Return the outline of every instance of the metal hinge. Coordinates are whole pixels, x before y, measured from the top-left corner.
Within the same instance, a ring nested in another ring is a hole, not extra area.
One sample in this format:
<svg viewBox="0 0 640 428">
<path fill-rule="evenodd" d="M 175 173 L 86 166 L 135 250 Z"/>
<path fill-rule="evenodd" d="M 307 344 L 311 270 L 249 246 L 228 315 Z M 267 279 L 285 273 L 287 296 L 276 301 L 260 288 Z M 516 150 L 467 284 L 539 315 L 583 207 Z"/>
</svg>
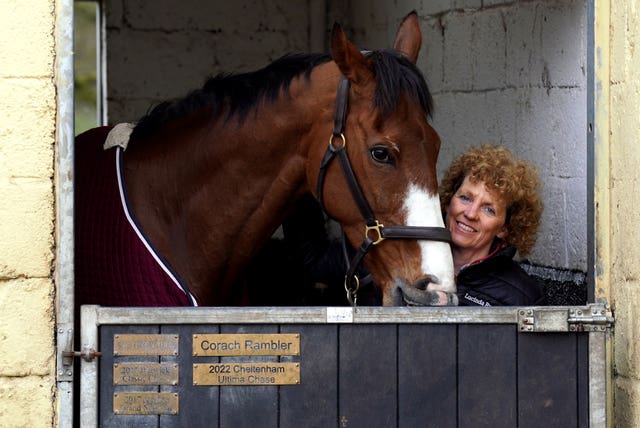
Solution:
<svg viewBox="0 0 640 428">
<path fill-rule="evenodd" d="M 609 314 L 605 305 L 601 303 L 597 303 L 584 306 L 558 307 L 544 307 L 522 308 L 518 310 L 518 326 L 520 332 L 603 332 L 612 327 L 614 321 L 613 317 Z"/>
</svg>

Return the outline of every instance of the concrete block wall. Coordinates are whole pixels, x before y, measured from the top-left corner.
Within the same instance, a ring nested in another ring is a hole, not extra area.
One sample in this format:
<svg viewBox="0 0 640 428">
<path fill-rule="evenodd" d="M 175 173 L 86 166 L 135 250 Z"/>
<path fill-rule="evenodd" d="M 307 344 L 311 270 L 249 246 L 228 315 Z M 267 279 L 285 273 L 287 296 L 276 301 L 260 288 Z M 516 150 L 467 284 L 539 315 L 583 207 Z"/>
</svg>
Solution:
<svg viewBox="0 0 640 428">
<path fill-rule="evenodd" d="M 455 156 L 469 146 L 487 143 L 507 146 L 517 155 L 529 160 L 537 167 L 542 178 L 545 207 L 537 245 L 528 260 L 535 265 L 583 272 L 587 271 L 587 196 L 586 1 L 564 0 L 516 1 L 482 0 L 397 1 L 390 5 L 383 1 L 354 0 L 347 3 L 331 2 L 333 15 L 347 15 L 351 32 L 362 45 L 384 46 L 392 40 L 400 20 L 414 8 L 419 14 L 423 31 L 423 47 L 419 61 L 434 97 L 435 109 L 433 123 L 443 142 L 439 162 L 439 176 Z"/>
<path fill-rule="evenodd" d="M 462 148 L 479 143 L 493 143 L 510 147 L 515 154 L 531 161 L 538 167 L 543 181 L 543 198 L 545 206 L 538 243 L 530 257 L 532 264 L 585 271 L 587 266 L 586 223 L 587 192 L 586 167 L 587 152 L 586 83 L 586 2 L 564 2 L 540 1 L 500 5 L 476 10 L 450 13 L 438 19 L 444 44 L 441 80 L 434 98 L 440 114 L 436 113 L 434 121 L 445 142 L 439 165 L 443 168 Z"/>
<path fill-rule="evenodd" d="M 56 114 L 56 91 L 54 83 L 55 42 L 54 38 L 55 2 L 47 0 L 4 0 L 0 5 L 0 120 L 0 427 L 48 427 L 54 425 L 56 392 L 54 332 L 55 328 L 54 287 L 52 272 L 54 261 L 54 186 L 53 181 Z"/>
<path fill-rule="evenodd" d="M 309 51 L 315 40 L 312 31 L 318 24 L 318 15 L 323 22 L 320 31 L 324 31 L 321 1 L 293 2 L 285 0 L 262 2 L 253 1 L 213 2 L 198 0 L 159 0 L 151 2 L 143 0 L 108 0 L 104 2 L 106 14 L 108 117 L 110 123 L 136 120 L 154 104 L 167 99 L 184 96 L 190 90 L 201 87 L 206 78 L 221 72 L 238 72 L 256 70 L 288 52 Z"/>
</svg>

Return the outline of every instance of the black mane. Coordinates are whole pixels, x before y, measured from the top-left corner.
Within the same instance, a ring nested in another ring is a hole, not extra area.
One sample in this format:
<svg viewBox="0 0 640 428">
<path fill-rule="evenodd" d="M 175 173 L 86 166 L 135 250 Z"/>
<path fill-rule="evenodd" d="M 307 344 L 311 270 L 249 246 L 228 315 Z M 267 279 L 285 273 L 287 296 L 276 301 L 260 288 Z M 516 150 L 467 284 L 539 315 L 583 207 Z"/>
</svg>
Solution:
<svg viewBox="0 0 640 428">
<path fill-rule="evenodd" d="M 253 72 L 238 74 L 220 74 L 207 80 L 202 88 L 193 91 L 181 99 L 162 102 L 139 120 L 131 136 L 132 139 L 147 136 L 169 121 L 182 117 L 204 108 L 210 109 L 213 118 L 217 115 L 226 102 L 229 109 L 227 119 L 235 115 L 242 122 L 251 110 L 263 99 L 273 101 L 277 98 L 281 89 L 287 90 L 293 78 L 302 74 L 308 78 L 313 68 L 332 59 L 329 54 L 290 54 L 282 57 L 263 68 Z M 383 118 L 393 113 L 401 97 L 406 94 L 415 98 L 426 113 L 430 115 L 432 110 L 432 99 L 426 83 L 419 69 L 403 56 L 391 50 L 368 51 L 364 54 L 374 60 L 377 85 L 373 107 L 379 108 Z"/>
</svg>

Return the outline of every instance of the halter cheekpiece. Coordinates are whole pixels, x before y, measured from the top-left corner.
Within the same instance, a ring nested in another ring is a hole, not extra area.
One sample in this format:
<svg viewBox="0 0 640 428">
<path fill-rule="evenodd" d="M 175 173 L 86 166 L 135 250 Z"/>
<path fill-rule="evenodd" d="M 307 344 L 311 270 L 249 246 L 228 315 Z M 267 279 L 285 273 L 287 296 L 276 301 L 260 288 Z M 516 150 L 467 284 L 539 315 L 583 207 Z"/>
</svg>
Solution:
<svg viewBox="0 0 640 428">
<path fill-rule="evenodd" d="M 350 163 L 346 148 L 347 142 L 344 131 L 348 109 L 348 104 L 350 81 L 342 75 L 338 88 L 335 111 L 333 132 L 329 139 L 329 143 L 320 165 L 317 187 L 317 198 L 324 211 L 323 191 L 326 174 L 330 162 L 337 157 L 353 198 L 365 221 L 364 240 L 351 260 L 347 259 L 347 270 L 344 284 L 348 301 L 355 307 L 360 280 L 356 274 L 357 269 L 370 248 L 388 238 L 393 239 L 409 239 L 451 242 L 451 234 L 445 227 L 399 226 L 385 226 L 377 220 L 361 189 Z"/>
</svg>

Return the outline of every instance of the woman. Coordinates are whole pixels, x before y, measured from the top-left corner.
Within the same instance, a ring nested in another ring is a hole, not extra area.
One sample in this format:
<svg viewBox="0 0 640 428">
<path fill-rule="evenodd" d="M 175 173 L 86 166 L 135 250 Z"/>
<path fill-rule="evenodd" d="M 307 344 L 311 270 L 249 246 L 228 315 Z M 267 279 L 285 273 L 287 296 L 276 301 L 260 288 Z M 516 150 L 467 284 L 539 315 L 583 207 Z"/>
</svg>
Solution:
<svg viewBox="0 0 640 428">
<path fill-rule="evenodd" d="M 473 147 L 455 159 L 446 172 L 440 190 L 445 223 L 452 235 L 452 250 L 460 305 L 494 306 L 499 305 L 543 305 L 546 301 L 541 284 L 526 274 L 513 259 L 517 251 L 525 256 L 534 245 L 542 208 L 539 193 L 539 180 L 533 167 L 524 161 L 515 159 L 506 148 L 495 146 Z M 296 266 L 300 266 L 308 283 L 322 285 L 322 298 L 308 303 L 324 305 L 345 304 L 346 300 L 343 285 L 346 263 L 340 242 L 329 239 L 325 230 L 325 222 L 318 203 L 309 195 L 301 200 L 283 225 L 285 244 Z M 380 305 L 381 297 L 377 289 L 371 285 L 360 288 L 357 302 L 361 305 Z M 363 268 L 358 277 L 368 277 Z"/>
<path fill-rule="evenodd" d="M 535 243 L 537 230 L 543 208 L 539 193 L 539 180 L 535 169 L 526 161 L 515 159 L 505 147 L 483 145 L 471 148 L 454 160 L 447 170 L 441 182 L 440 193 L 445 222 L 452 235 L 452 251 L 460 305 L 494 306 L 499 305 L 543 305 L 546 301 L 542 285 L 525 273 L 513 259 L 517 251 L 522 255 L 527 255 Z"/>
</svg>

